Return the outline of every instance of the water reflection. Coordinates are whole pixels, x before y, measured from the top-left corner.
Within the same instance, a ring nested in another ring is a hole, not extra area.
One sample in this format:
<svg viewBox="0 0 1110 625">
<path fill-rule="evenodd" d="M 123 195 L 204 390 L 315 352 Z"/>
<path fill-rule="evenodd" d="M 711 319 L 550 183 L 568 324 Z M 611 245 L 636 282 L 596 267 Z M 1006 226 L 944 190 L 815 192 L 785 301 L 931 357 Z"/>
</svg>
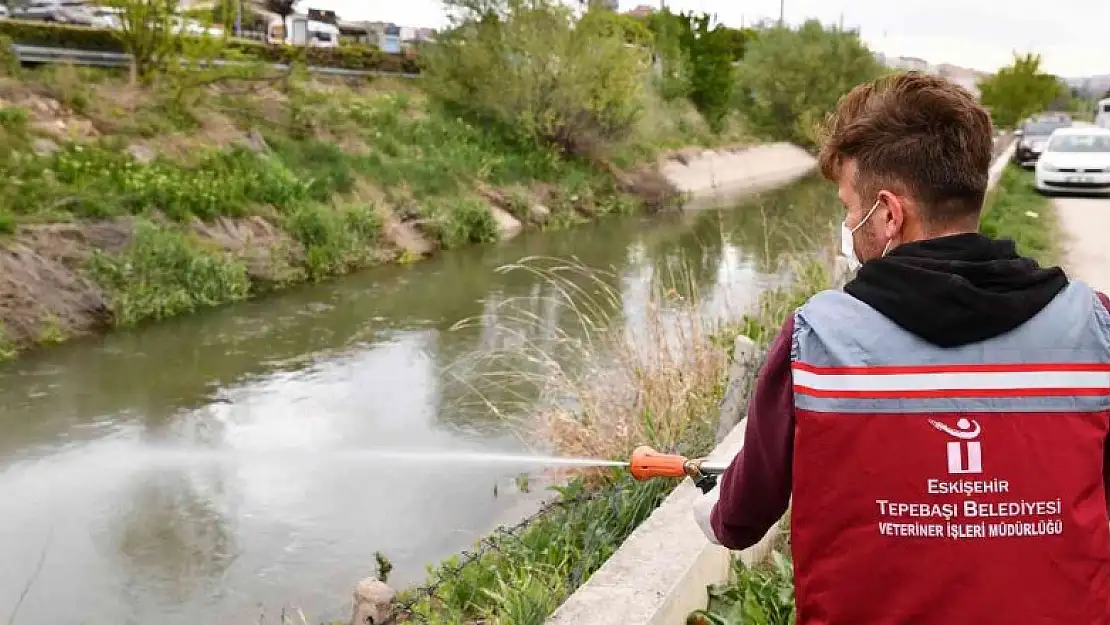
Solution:
<svg viewBox="0 0 1110 625">
<path fill-rule="evenodd" d="M 740 311 L 767 285 L 783 279 L 777 265 L 786 252 L 808 245 L 800 233 L 832 235 L 835 201 L 832 186 L 811 181 L 727 211 L 611 221 L 566 232 L 534 234 L 495 248 L 464 250 L 409 267 L 388 267 L 203 314 L 45 350 L 0 369 L 0 554 L 0 614 L 14 604 L 50 530 L 52 549 L 37 586 L 20 610 L 25 622 L 190 624 L 257 621 L 260 602 L 274 612 L 287 603 L 302 606 L 317 620 L 340 616 L 353 581 L 373 572 L 373 553 L 380 548 L 392 558 L 398 583 L 419 580 L 425 564 L 457 551 L 479 534 L 518 513 L 527 496 L 514 492 L 513 478 L 522 469 L 508 466 L 396 465 L 358 450 L 393 449 L 514 450 L 523 446 L 510 422 L 529 413 L 538 386 L 521 373 L 544 374 L 552 362 L 571 371 L 579 360 L 577 339 L 607 329 L 645 327 L 653 287 L 672 292 L 674 299 L 698 297 L 708 316 Z M 513 271 L 495 270 L 526 257 L 540 257 Z M 74 589 L 65 602 L 54 600 L 56 588 Z M 534 271 L 537 266 L 562 277 L 558 281 Z M 543 353 L 551 362 L 539 363 L 526 355 Z"/>
</svg>

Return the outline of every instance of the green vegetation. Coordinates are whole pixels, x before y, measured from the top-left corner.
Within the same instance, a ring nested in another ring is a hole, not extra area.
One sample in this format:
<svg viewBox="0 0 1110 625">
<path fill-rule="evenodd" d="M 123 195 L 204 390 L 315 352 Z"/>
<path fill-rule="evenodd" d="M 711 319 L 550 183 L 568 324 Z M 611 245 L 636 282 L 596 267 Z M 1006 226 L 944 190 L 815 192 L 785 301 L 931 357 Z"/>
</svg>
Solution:
<svg viewBox="0 0 1110 625">
<path fill-rule="evenodd" d="M 856 85 L 878 77 L 885 71 L 860 39 L 857 32 L 825 27 L 817 20 L 810 20 L 797 29 L 775 27 L 762 32 L 748 44 L 744 62 L 739 67 L 737 105 L 753 131 L 769 139 L 792 141 L 804 146 L 814 146 L 817 142 L 816 129 L 834 107 L 840 97 Z"/>
<path fill-rule="evenodd" d="M 667 8 L 646 18 L 646 22 L 656 41 L 655 47 L 662 63 L 662 74 L 659 79 L 660 93 L 669 98 L 689 98 L 715 130 L 723 128 L 729 115 L 733 114 L 732 97 L 735 86 L 735 74 L 732 63 L 743 58 L 746 42 L 755 35 L 753 30 L 736 30 L 717 23 L 710 29 L 711 18 L 708 14 L 696 15 L 692 12 L 673 15 Z"/>
<path fill-rule="evenodd" d="M 443 625 L 490 620 L 505 625 L 542 625 L 559 604 L 605 562 L 627 537 L 658 505 L 674 485 L 663 481 L 639 483 L 626 476 L 614 475 L 602 490 L 587 492 L 586 483 L 580 478 L 558 488 L 559 496 L 571 505 L 561 505 L 524 529 L 517 537 L 501 540 L 497 548 L 461 566 L 459 557 L 452 557 L 429 571 L 430 582 L 439 583 L 433 600 L 419 601 L 413 611 L 421 622 Z M 399 599 L 402 603 L 412 598 L 403 594 Z"/>
<path fill-rule="evenodd" d="M 607 12 L 591 12 L 575 24 L 569 9 L 556 3 L 484 0 L 458 0 L 451 3 L 460 13 L 454 28 L 441 36 L 436 46 L 427 52 L 425 78 L 427 92 L 453 109 L 474 120 L 485 120 L 525 141 L 537 141 L 576 156 L 598 156 L 603 143 L 628 137 L 644 105 L 644 76 L 649 60 L 645 51 L 625 45 L 623 32 L 614 28 Z"/>
<path fill-rule="evenodd" d="M 980 225 L 981 232 L 992 237 L 1009 238 L 1016 242 L 1019 253 L 1033 258 L 1043 265 L 1053 265 L 1059 261 L 1059 228 L 1056 214 L 1049 199 L 1038 193 L 1033 186 L 1033 174 L 1011 164 L 1005 169 L 999 182 L 986 201 Z"/>
<path fill-rule="evenodd" d="M 995 125 L 1001 128 L 1011 128 L 1030 115 L 1044 111 L 1064 92 L 1064 88 L 1056 77 L 1040 71 L 1041 59 L 1039 55 L 1030 53 L 1023 56 L 1015 54 L 1013 64 L 982 80 L 979 85 L 981 92 L 981 101 L 990 111 Z"/>
<path fill-rule="evenodd" d="M 17 352 L 15 345 L 12 344 L 2 323 L 0 323 L 0 362 L 14 358 Z"/>
<path fill-rule="evenodd" d="M 793 574 L 793 564 L 786 548 L 776 548 L 766 561 L 750 567 L 745 565 L 739 558 L 733 558 L 730 583 L 709 587 L 709 604 L 707 609 L 695 611 L 687 620 L 688 625 L 793 625 L 795 621 Z"/>
<path fill-rule="evenodd" d="M 118 324 L 130 325 L 146 319 L 161 319 L 245 298 L 249 292 L 250 284 L 243 264 L 232 259 L 206 251 L 202 243 L 184 233 L 160 228 L 152 223 L 141 221 L 136 229 L 134 241 L 125 252 L 119 255 L 95 254 L 91 260 L 90 267 L 93 277 L 111 293 L 110 303 Z"/>
</svg>

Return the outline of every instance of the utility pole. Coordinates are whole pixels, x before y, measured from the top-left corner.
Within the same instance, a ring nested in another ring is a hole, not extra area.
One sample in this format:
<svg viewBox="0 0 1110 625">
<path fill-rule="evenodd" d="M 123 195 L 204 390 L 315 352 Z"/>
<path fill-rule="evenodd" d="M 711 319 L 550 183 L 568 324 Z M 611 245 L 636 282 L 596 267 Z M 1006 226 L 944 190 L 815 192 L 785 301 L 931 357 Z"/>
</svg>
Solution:
<svg viewBox="0 0 1110 625">
<path fill-rule="evenodd" d="M 780 0 L 780 8 L 779 25 L 780 27 L 784 26 L 784 19 L 785 11 L 784 7 L 785 3 L 785 0 Z"/>
</svg>

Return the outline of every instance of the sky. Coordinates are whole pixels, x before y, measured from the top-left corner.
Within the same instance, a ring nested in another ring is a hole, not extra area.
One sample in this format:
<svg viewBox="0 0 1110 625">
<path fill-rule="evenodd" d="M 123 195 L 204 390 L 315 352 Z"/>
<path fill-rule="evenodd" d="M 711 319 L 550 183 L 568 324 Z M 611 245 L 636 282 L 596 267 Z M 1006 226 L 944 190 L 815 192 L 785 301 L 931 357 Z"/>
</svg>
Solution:
<svg viewBox="0 0 1110 625">
<path fill-rule="evenodd" d="M 1044 71 L 1067 77 L 1110 73 L 1110 0 L 783 0 L 786 21 L 794 24 L 813 17 L 830 24 L 842 19 L 846 27 L 859 27 L 861 35 L 871 48 L 892 56 L 917 56 L 935 64 L 949 63 L 990 72 L 1011 62 L 1013 51 L 1041 53 Z M 317 8 L 335 10 L 343 19 L 388 21 L 411 26 L 443 27 L 447 21 L 440 0 L 303 0 L 298 9 Z M 778 19 L 781 0 L 664 0 L 672 10 L 716 13 L 721 21 L 734 27 L 766 18 Z M 645 2 L 657 6 L 659 0 L 620 0 L 622 12 Z"/>
</svg>

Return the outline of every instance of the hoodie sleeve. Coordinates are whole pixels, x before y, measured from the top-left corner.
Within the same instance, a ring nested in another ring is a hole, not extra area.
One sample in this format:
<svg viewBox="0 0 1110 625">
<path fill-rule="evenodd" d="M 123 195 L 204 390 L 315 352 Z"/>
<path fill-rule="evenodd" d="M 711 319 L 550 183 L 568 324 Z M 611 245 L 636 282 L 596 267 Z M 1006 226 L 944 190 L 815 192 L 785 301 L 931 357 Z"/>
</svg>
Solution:
<svg viewBox="0 0 1110 625">
<path fill-rule="evenodd" d="M 791 497 L 794 432 L 795 421 L 791 359 L 794 317 L 791 313 L 769 348 L 764 366 L 758 377 L 754 391 L 749 402 L 744 445 L 723 475 L 718 497 L 710 516 L 710 525 L 718 543 L 731 549 L 744 549 L 757 543 L 785 512 Z"/>
</svg>

